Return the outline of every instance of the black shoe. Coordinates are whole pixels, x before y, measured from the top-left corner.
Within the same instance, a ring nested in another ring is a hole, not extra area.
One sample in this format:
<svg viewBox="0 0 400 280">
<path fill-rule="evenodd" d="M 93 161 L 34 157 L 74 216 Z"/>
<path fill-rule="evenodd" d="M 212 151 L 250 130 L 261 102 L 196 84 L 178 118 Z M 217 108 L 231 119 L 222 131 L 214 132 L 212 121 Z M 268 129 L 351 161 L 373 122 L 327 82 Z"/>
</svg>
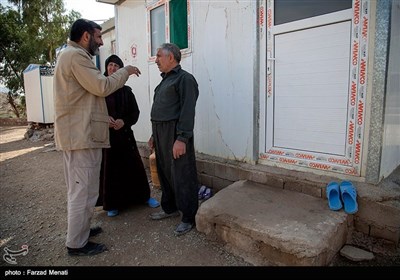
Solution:
<svg viewBox="0 0 400 280">
<path fill-rule="evenodd" d="M 185 234 L 190 231 L 191 231 L 194 225 L 193 223 L 189 223 L 181 222 L 177 227 L 175 231 L 174 230 L 175 235 L 179 236 Z"/>
<path fill-rule="evenodd" d="M 84 247 L 80 248 L 71 248 L 67 247 L 68 253 L 71 256 L 86 256 L 95 255 L 103 252 L 107 250 L 106 246 L 103 244 L 96 243 L 92 242 L 89 241 Z"/>
<path fill-rule="evenodd" d="M 98 235 L 99 234 L 103 231 L 101 227 L 100 226 L 96 226 L 90 229 L 89 237 L 93 237 Z"/>
</svg>

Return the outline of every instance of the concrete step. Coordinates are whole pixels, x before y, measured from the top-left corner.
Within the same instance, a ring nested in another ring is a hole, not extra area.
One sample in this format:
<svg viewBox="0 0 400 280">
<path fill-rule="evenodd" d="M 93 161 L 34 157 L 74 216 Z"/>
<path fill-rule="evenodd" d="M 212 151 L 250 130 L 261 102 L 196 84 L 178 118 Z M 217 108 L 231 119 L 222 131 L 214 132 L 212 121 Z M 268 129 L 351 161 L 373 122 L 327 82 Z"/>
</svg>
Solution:
<svg viewBox="0 0 400 280">
<path fill-rule="evenodd" d="M 350 230 L 353 218 L 342 211 L 330 211 L 327 202 L 328 201 L 301 193 L 263 185 L 245 180 L 234 183 L 218 192 L 211 198 L 200 205 L 196 218 L 196 226 L 198 231 L 205 233 L 207 237 L 224 243 L 227 250 L 242 257 L 247 261 L 255 265 L 314 266 L 326 266 L 339 251 L 346 242 L 350 234 Z"/>
</svg>

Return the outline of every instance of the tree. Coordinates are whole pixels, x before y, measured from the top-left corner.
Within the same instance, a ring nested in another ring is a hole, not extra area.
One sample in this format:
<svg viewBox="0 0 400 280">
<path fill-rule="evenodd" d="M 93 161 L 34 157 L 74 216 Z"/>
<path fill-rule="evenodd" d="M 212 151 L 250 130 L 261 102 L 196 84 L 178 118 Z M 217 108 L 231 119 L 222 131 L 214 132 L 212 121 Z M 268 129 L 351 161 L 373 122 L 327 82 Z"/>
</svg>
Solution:
<svg viewBox="0 0 400 280">
<path fill-rule="evenodd" d="M 23 72 L 29 64 L 45 64 L 50 65 L 54 63 L 56 48 L 66 43 L 71 23 L 80 17 L 80 13 L 73 11 L 66 15 L 63 0 L 11 0 L 7 1 L 13 6 L 5 7 L 0 4 L 0 82 L 8 88 L 7 100 L 17 118 L 26 113 L 23 76 Z"/>
</svg>

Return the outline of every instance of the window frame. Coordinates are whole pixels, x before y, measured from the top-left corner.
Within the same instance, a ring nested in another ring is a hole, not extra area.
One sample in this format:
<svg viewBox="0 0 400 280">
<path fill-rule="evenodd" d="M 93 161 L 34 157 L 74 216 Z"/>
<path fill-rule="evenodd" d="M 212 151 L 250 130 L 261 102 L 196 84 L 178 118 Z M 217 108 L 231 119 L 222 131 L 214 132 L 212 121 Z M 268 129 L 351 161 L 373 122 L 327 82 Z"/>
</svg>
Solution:
<svg viewBox="0 0 400 280">
<path fill-rule="evenodd" d="M 325 3 L 329 1 L 315 0 L 311 1 L 307 0 L 308 6 L 304 4 L 305 0 L 292 0 L 292 2 L 296 3 L 295 5 L 287 0 L 274 0 L 274 26 L 277 26 L 290 23 L 326 15 L 352 9 L 352 0 L 341 0 L 335 1 L 329 0 L 330 3 Z M 300 7 L 304 7 L 308 10 L 297 9 L 295 13 L 291 12 L 291 10 L 296 9 L 296 5 L 300 5 Z M 278 14 L 277 9 L 280 9 Z"/>
<path fill-rule="evenodd" d="M 164 5 L 165 23 L 165 37 L 166 37 L 164 42 L 169 43 L 171 38 L 170 29 L 170 0 L 158 0 L 160 1 L 149 3 L 147 6 L 147 37 L 148 61 L 155 61 L 156 55 L 151 55 L 152 47 L 152 39 L 151 18 L 151 11 L 159 7 Z M 187 38 L 188 42 L 187 43 L 188 47 L 181 50 L 182 56 L 189 55 L 192 51 L 191 25 L 191 0 L 187 0 Z"/>
</svg>

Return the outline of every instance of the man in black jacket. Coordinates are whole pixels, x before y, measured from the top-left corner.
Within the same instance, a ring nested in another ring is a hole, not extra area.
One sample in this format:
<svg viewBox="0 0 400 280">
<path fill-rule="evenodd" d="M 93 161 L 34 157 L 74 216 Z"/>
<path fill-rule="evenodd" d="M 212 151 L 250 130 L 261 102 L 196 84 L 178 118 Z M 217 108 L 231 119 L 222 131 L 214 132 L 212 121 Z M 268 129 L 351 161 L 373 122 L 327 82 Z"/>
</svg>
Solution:
<svg viewBox="0 0 400 280">
<path fill-rule="evenodd" d="M 181 57 L 180 49 L 175 44 L 165 43 L 158 49 L 156 63 L 161 72 L 162 80 L 156 88 L 151 113 L 152 129 L 153 133 L 148 142 L 150 148 L 155 148 L 157 168 L 162 191 L 161 204 L 163 211 L 151 214 L 151 219 L 158 220 L 179 215 L 179 210 L 182 214 L 181 223 L 176 227 L 175 235 L 181 235 L 190 231 L 195 224 L 195 218 L 198 208 L 198 183 L 193 134 L 196 102 L 199 94 L 198 85 L 193 75 L 182 69 L 180 65 Z"/>
</svg>

